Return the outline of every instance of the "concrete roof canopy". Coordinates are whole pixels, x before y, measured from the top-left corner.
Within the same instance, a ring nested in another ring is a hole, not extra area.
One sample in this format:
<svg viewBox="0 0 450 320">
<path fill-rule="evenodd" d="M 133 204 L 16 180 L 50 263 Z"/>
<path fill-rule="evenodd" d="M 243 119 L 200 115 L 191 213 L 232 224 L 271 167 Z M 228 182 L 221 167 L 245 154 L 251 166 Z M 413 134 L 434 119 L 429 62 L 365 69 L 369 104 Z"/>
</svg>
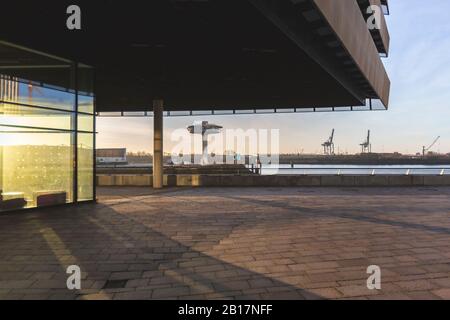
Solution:
<svg viewBox="0 0 450 320">
<path fill-rule="evenodd" d="M 5 41 L 91 66 L 95 69 L 95 88 L 97 111 L 141 111 L 152 110 L 152 100 L 165 99 L 165 110 L 203 110 L 291 108 L 303 108 L 365 105 L 366 99 L 380 99 L 387 107 L 390 84 L 374 43 L 366 42 L 371 38 L 356 0 L 343 0 L 338 3 L 344 11 L 336 10 L 337 14 L 348 13 L 353 30 L 350 38 L 342 34 L 349 26 L 342 16 L 333 18 L 321 0 L 156 0 L 148 1 L 130 0 L 125 2 L 102 0 L 91 1 L 83 0 L 76 1 L 82 12 L 82 30 L 70 30 L 66 28 L 67 7 L 73 3 L 67 0 L 30 2 L 18 0 L 2 4 L 2 12 L 9 12 L 0 19 L 0 40 Z M 50 80 L 48 75 L 35 79 L 57 85 L 67 86 L 66 75 L 53 74 Z M 0 53 L 0 69 L 8 73 L 8 62 L 4 48 Z M 39 64 L 47 61 L 25 61 L 21 65 L 29 63 Z M 18 68 L 14 73 L 25 74 Z"/>
</svg>

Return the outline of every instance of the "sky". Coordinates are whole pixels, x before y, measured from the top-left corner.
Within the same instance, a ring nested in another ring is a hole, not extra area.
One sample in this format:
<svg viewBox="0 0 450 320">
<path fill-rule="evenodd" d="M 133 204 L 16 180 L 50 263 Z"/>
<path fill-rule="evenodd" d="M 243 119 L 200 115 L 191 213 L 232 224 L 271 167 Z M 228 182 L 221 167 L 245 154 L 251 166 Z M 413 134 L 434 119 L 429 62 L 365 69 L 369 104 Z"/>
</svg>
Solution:
<svg viewBox="0 0 450 320">
<path fill-rule="evenodd" d="M 321 144 L 328 139 L 332 129 L 336 129 L 335 140 L 335 149 L 341 153 L 355 153 L 360 151 L 359 144 L 363 142 L 370 128 L 372 135 L 372 152 L 398 152 L 406 154 L 421 152 L 422 146 L 431 144 L 437 136 L 442 137 L 432 150 L 443 153 L 450 153 L 450 23 L 448 17 L 450 10 L 450 1 L 442 0 L 390 0 L 390 15 L 387 20 L 391 38 L 390 55 L 388 59 L 382 58 L 392 83 L 389 110 L 368 112 L 336 112 L 275 115 L 249 115 L 194 117 L 170 117 L 164 119 L 165 134 L 164 143 L 165 151 L 169 153 L 177 141 L 171 141 L 171 133 L 180 128 L 184 129 L 195 121 L 209 121 L 223 126 L 228 129 L 280 129 L 280 152 L 285 153 L 322 153 Z M 98 139 L 97 148 L 124 147 L 133 152 L 141 151 L 152 152 L 152 118 L 104 118 L 98 117 L 97 122 Z"/>
</svg>

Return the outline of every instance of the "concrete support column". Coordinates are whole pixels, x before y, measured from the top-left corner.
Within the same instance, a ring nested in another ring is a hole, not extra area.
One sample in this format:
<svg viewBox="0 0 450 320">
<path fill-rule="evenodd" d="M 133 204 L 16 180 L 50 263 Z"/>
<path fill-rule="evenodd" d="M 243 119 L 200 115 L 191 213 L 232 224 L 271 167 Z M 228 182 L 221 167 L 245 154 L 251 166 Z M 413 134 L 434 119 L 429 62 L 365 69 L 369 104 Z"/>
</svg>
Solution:
<svg viewBox="0 0 450 320">
<path fill-rule="evenodd" d="M 154 125 L 154 137 L 153 160 L 153 188 L 158 189 L 163 188 L 163 100 L 153 100 Z"/>
</svg>

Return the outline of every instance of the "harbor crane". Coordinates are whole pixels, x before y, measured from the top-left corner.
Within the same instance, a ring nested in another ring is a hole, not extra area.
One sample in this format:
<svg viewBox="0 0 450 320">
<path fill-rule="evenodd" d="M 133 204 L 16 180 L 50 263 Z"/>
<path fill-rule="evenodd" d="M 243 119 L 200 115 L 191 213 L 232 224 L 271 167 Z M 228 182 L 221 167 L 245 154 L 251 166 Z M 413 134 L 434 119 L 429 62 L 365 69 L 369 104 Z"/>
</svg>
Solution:
<svg viewBox="0 0 450 320">
<path fill-rule="evenodd" d="M 327 141 L 322 144 L 322 145 L 324 149 L 324 154 L 327 155 L 333 155 L 335 154 L 334 141 L 334 137 L 335 129 L 333 129 L 331 135 Z"/>
<path fill-rule="evenodd" d="M 369 129 L 366 141 L 360 144 L 362 151 L 361 153 L 371 153 L 372 151 L 372 147 L 370 141 L 370 131 Z"/>
<path fill-rule="evenodd" d="M 426 153 L 434 147 L 437 142 L 438 142 L 441 137 L 439 135 L 428 148 L 425 146 L 423 146 L 422 153 L 425 158 Z"/>
</svg>

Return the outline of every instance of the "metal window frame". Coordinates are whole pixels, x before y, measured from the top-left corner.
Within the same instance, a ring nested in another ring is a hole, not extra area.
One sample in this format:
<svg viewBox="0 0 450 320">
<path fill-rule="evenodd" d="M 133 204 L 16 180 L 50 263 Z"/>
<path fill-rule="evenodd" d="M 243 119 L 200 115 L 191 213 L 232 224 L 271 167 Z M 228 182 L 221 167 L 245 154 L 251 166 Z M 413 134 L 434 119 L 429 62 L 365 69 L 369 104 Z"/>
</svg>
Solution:
<svg viewBox="0 0 450 320">
<path fill-rule="evenodd" d="M 296 107 L 284 108 L 278 108 L 276 107 L 269 109 L 249 108 L 245 110 L 234 109 L 218 110 L 211 109 L 207 110 L 191 110 L 187 109 L 183 110 L 173 110 L 164 112 L 164 117 L 193 117 L 216 116 L 242 116 L 249 115 L 290 114 L 299 113 L 297 114 L 314 113 L 327 113 L 334 112 L 334 113 L 345 112 L 388 111 L 384 106 L 378 107 L 373 102 L 379 99 L 367 99 L 366 105 L 362 106 L 331 106 L 326 108 L 320 107 L 300 108 Z M 152 111 L 130 111 L 129 113 L 126 111 L 116 111 L 114 112 L 96 112 L 96 117 L 107 118 L 114 118 L 127 117 L 132 118 L 149 117 L 153 117 Z"/>
<path fill-rule="evenodd" d="M 79 75 L 78 75 L 80 63 L 59 58 L 60 57 L 49 56 L 49 57 L 67 62 L 70 71 L 71 85 L 74 89 L 67 89 L 48 86 L 40 82 L 30 81 L 35 85 L 52 90 L 74 94 L 74 110 L 61 109 L 17 102 L 12 102 L 0 100 L 0 103 L 9 104 L 44 110 L 63 112 L 72 115 L 72 122 L 71 129 L 46 128 L 42 127 L 0 124 L 0 127 L 16 128 L 20 130 L 12 131 L 0 131 L 2 133 L 71 133 L 71 145 L 73 166 L 72 167 L 73 172 L 72 179 L 72 198 L 70 202 L 63 205 L 75 205 L 84 203 L 95 202 L 97 193 L 96 186 L 96 169 L 95 165 L 96 153 L 96 108 L 95 89 L 94 87 L 91 94 L 79 91 Z M 78 180 L 79 158 L 78 145 L 78 134 L 91 134 L 93 141 L 93 149 L 92 168 L 93 176 L 92 187 L 93 195 L 92 199 L 80 201 L 78 189 L 79 185 Z M 81 95 L 93 98 L 93 113 L 79 111 L 79 96 Z M 79 125 L 78 120 L 79 115 L 92 116 L 93 127 L 93 131 L 82 130 L 78 130 Z M 47 54 L 1 41 L 0 44 L 14 47 L 23 50 L 34 53 L 38 55 L 48 56 Z M 23 208 L 19 210 L 10 210 L 13 211 L 24 211 L 40 209 L 43 208 Z M 26 84 L 31 82 L 23 79 L 17 78 L 15 81 Z M 34 130 L 36 131 L 21 131 L 20 128 Z M 95 77 L 95 71 L 93 68 L 93 77 Z M 11 76 L 6 76 L 0 75 L 3 78 Z M 5 211 L 1 214 L 11 211 Z"/>
<path fill-rule="evenodd" d="M 93 113 L 86 112 L 74 110 L 58 109 L 58 108 L 35 105 L 25 103 L 15 102 L 5 101 L 0 99 L 0 103 L 13 105 L 16 106 L 20 106 L 44 110 L 54 111 L 64 113 L 62 112 L 69 113 L 75 113 L 83 115 L 91 116 L 95 115 L 95 112 Z"/>
<path fill-rule="evenodd" d="M 73 174 L 73 201 L 76 205 L 79 201 L 78 196 L 78 133 L 78 90 L 78 63 L 74 61 L 71 67 L 71 75 L 72 87 L 74 87 L 75 95 L 75 99 L 74 103 L 76 112 L 73 118 L 73 125 L 72 129 L 74 129 L 75 133 L 73 136 L 73 169 L 74 167 Z"/>
</svg>

